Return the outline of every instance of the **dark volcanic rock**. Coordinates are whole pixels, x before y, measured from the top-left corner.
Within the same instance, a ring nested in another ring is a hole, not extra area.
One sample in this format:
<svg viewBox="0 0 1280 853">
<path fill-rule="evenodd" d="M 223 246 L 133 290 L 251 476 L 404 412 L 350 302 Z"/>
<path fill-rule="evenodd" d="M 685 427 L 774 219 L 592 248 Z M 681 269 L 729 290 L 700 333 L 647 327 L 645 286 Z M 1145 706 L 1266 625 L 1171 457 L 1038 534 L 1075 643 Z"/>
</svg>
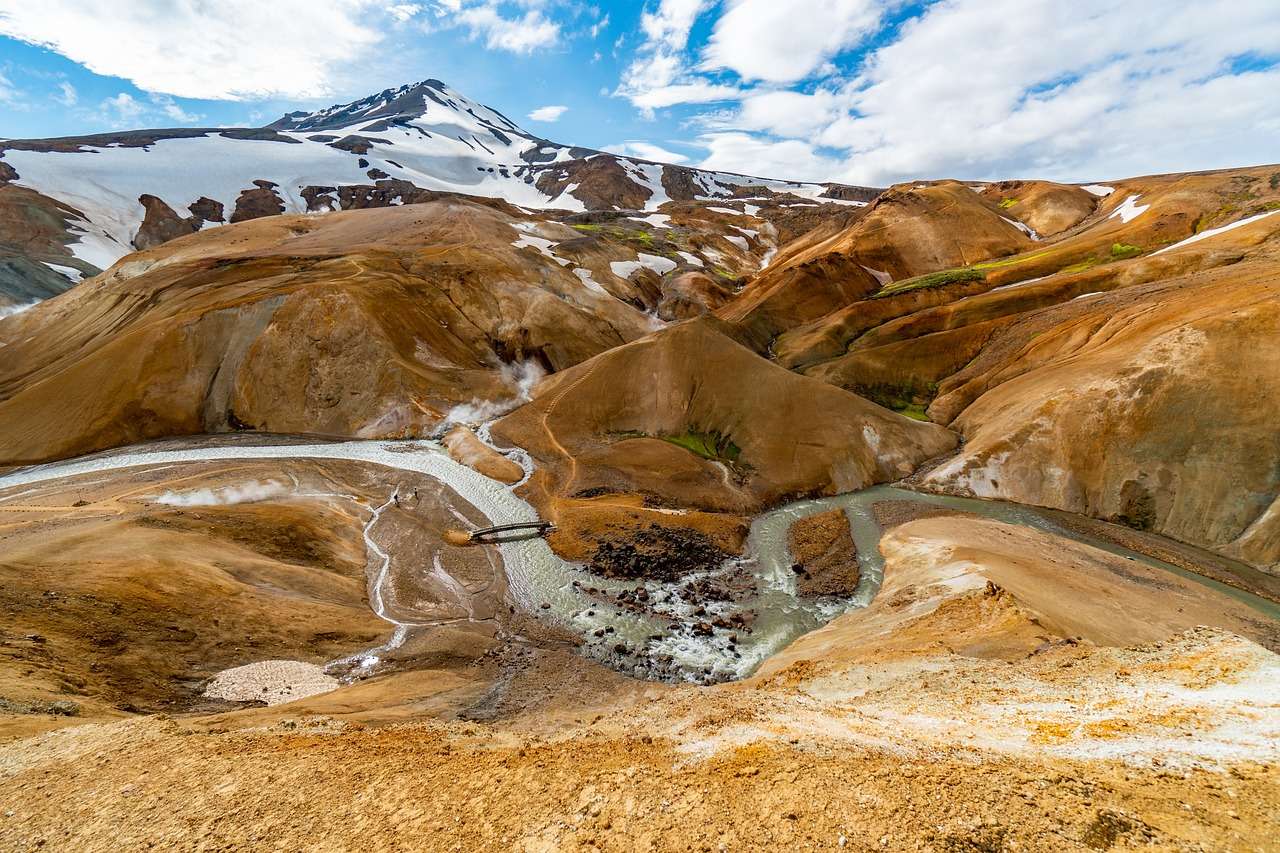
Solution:
<svg viewBox="0 0 1280 853">
<path fill-rule="evenodd" d="M 198 219 L 208 222 L 225 222 L 225 209 L 221 202 L 203 196 L 188 206 L 189 211 Z"/>
<path fill-rule="evenodd" d="M 135 248 L 145 250 L 181 236 L 195 233 L 200 228 L 200 221 L 194 217 L 181 218 L 167 203 L 155 196 L 148 194 L 144 194 L 138 198 L 145 210 L 144 219 L 132 241 Z"/>
<path fill-rule="evenodd" d="M 383 138 L 362 136 L 353 134 L 345 136 L 338 140 L 330 143 L 331 147 L 361 155 L 367 155 L 373 144 L 392 144 L 390 140 Z"/>
<path fill-rule="evenodd" d="M 622 540 L 607 540 L 600 543 L 588 562 L 588 569 L 594 573 L 611 578 L 674 581 L 692 572 L 714 569 L 731 555 L 717 547 L 707 535 L 691 529 L 661 527 L 655 524 Z"/>
<path fill-rule="evenodd" d="M 230 221 L 234 223 L 267 216 L 282 214 L 285 208 L 284 203 L 274 191 L 275 184 L 268 181 L 254 180 L 255 188 L 243 190 L 237 200 L 235 210 Z"/>
</svg>

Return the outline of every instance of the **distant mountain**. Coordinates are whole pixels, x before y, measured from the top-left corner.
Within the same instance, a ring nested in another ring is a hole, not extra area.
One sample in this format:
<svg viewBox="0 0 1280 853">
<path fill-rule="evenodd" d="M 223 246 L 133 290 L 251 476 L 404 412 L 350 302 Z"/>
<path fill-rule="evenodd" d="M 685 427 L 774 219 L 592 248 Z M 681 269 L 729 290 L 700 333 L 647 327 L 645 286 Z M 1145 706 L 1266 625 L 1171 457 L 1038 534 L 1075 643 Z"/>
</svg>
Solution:
<svg viewBox="0 0 1280 853">
<path fill-rule="evenodd" d="M 73 281 L 106 268 L 125 255 L 207 227 L 281 213 L 311 213 L 412 203 L 451 193 L 497 198 L 528 208 L 556 208 L 570 211 L 657 210 L 664 202 L 780 194 L 864 203 L 879 192 L 871 189 L 764 179 L 643 161 L 548 141 L 526 131 L 494 109 L 468 99 L 438 80 L 425 80 L 311 113 L 293 112 L 262 128 L 192 128 L 134 131 L 52 139 L 0 141 L 0 292 L 11 301 L 35 300 L 63 290 Z"/>
</svg>

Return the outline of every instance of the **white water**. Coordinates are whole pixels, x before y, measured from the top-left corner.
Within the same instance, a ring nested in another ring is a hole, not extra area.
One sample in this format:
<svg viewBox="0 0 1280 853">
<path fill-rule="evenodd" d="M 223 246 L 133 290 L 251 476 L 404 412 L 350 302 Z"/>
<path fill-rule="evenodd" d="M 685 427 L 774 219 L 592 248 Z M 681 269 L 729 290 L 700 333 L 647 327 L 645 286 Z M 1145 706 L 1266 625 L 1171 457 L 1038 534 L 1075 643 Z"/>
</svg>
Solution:
<svg viewBox="0 0 1280 853">
<path fill-rule="evenodd" d="M 584 638 L 583 654 L 637 674 L 670 675 L 700 681 L 740 678 L 802 634 L 818 627 L 849 609 L 865 606 L 877 592 L 884 574 L 877 526 L 871 508 L 879 500 L 898 499 L 944 506 L 1045 530 L 1188 577 L 1244 601 L 1275 619 L 1278 610 L 1274 604 L 1130 550 L 1068 531 L 1031 509 L 1014 504 L 913 492 L 879 485 L 856 493 L 795 502 L 759 516 L 751 526 L 746 557 L 702 573 L 701 577 L 723 576 L 743 569 L 753 577 L 757 592 L 735 602 L 688 602 L 674 593 L 689 577 L 677 584 L 620 582 L 603 579 L 557 557 L 542 538 L 499 542 L 511 596 L 525 611 L 571 629 Z M 352 441 L 327 444 L 138 449 L 18 470 L 0 478 L 0 491 L 72 476 L 132 468 L 227 460 L 304 458 L 349 460 L 427 475 L 446 484 L 494 524 L 537 521 L 537 513 L 509 487 L 451 460 L 436 442 Z M 862 574 L 858 587 L 851 599 L 799 599 L 787 546 L 787 531 L 796 519 L 835 508 L 843 509 L 848 516 Z M 401 646 L 410 630 L 430 624 L 403 621 L 391 614 L 384 593 L 395 557 L 374 542 L 373 529 L 397 492 L 372 512 L 363 532 L 367 547 L 379 562 L 369 592 L 373 611 L 397 627 L 386 644 L 350 659 L 365 667 L 377 662 L 379 653 Z M 736 646 L 729 643 L 727 631 L 699 637 L 690 630 L 696 607 L 705 607 L 707 619 L 748 611 L 756 615 L 750 632 L 738 630 Z M 653 617 L 623 611 L 583 593 L 574 583 L 614 593 L 644 585 Z M 524 450 L 507 451 L 530 475 L 533 465 Z M 612 652 L 618 642 L 645 652 L 639 659 Z M 671 667 L 658 667 L 653 660 L 669 654 Z M 602 628 L 614 629 L 599 639 L 593 633 Z M 488 441 L 486 428 L 478 436 Z M 316 495 L 353 499 L 346 495 Z M 441 564 L 434 571 L 448 573 Z"/>
</svg>

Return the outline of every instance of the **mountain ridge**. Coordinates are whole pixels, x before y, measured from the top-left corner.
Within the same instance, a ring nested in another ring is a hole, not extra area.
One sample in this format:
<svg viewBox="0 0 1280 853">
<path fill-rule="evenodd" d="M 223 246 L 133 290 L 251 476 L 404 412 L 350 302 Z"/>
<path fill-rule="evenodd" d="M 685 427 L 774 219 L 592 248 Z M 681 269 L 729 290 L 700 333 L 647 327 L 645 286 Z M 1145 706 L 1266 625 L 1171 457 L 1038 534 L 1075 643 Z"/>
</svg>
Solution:
<svg viewBox="0 0 1280 853">
<path fill-rule="evenodd" d="M 877 196 L 879 189 L 762 178 L 661 163 L 551 141 L 524 129 L 495 109 L 468 98 L 439 80 L 428 78 L 315 111 L 293 111 L 262 127 L 136 129 L 81 136 L 0 141 L 0 219 L 17 222 L 16 234 L 0 225 L 0 298 L 13 303 L 45 298 L 105 269 L 127 253 L 217 225 L 281 213 L 311 213 L 412 203 L 447 193 L 501 199 L 526 209 L 556 209 L 572 212 L 634 210 L 655 211 L 668 201 L 711 201 L 749 195 L 784 196 L 808 203 L 862 204 Z M 34 218 L 42 221 L 42 240 L 34 246 L 24 233 Z"/>
</svg>

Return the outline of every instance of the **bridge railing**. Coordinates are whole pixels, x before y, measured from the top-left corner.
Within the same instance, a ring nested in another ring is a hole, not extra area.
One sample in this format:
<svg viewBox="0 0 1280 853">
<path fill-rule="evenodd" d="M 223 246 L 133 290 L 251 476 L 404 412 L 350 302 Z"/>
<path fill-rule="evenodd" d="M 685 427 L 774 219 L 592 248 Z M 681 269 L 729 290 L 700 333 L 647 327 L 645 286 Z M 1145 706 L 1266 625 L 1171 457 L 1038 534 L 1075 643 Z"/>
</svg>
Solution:
<svg viewBox="0 0 1280 853">
<path fill-rule="evenodd" d="M 474 530 L 469 533 L 468 539 L 473 542 L 484 541 L 494 538 L 505 538 L 503 534 L 520 533 L 527 532 L 532 535 L 543 536 L 555 528 L 551 522 L 543 521 L 532 522 L 512 523 L 491 526 Z"/>
</svg>

